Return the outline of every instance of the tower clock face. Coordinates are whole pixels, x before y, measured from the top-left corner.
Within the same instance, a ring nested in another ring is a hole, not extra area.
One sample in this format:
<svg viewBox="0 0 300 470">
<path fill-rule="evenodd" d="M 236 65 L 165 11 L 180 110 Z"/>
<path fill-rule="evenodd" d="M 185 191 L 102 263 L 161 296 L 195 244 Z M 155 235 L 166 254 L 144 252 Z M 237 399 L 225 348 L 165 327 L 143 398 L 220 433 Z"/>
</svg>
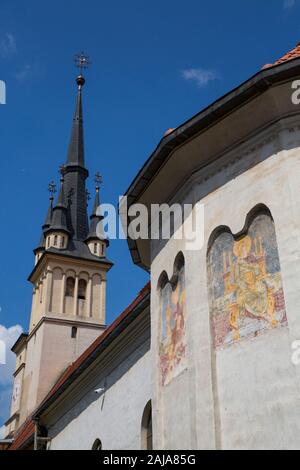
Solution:
<svg viewBox="0 0 300 470">
<path fill-rule="evenodd" d="M 15 404 L 18 400 L 20 395 L 21 387 L 20 383 L 19 381 L 15 383 L 13 394 L 13 397 L 12 397 Z"/>
</svg>

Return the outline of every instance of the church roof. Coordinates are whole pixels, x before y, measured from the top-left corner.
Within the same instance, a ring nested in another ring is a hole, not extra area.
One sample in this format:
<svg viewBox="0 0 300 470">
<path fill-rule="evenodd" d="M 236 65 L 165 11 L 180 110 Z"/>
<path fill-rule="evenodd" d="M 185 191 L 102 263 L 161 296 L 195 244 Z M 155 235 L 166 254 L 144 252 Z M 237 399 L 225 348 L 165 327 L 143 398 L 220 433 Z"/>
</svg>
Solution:
<svg viewBox="0 0 300 470">
<path fill-rule="evenodd" d="M 133 301 L 116 319 L 87 349 L 74 363 L 69 366 L 50 392 L 44 401 L 38 408 L 34 414 L 34 417 L 38 417 L 55 399 L 58 396 L 80 375 L 102 350 L 109 346 L 114 339 L 128 326 L 129 322 L 131 322 L 145 309 L 146 305 L 150 305 L 150 294 L 151 286 L 149 282 L 139 293 Z"/>
<path fill-rule="evenodd" d="M 275 61 L 275 62 L 271 64 L 267 64 L 262 68 L 265 69 L 278 65 L 296 59 L 300 57 L 300 41 L 294 48 L 285 54 L 280 58 Z"/>
<path fill-rule="evenodd" d="M 21 427 L 17 433 L 17 434 L 8 450 L 19 450 L 26 447 L 27 444 L 33 442 L 33 440 L 35 429 L 35 424 L 31 417 L 29 417 Z"/>
<path fill-rule="evenodd" d="M 150 281 L 139 293 L 133 301 L 116 319 L 87 349 L 76 361 L 67 368 L 50 391 L 42 403 L 20 428 L 17 432 L 14 440 L 9 450 L 17 450 L 23 448 L 31 439 L 31 443 L 34 435 L 34 420 L 38 418 L 61 394 L 94 360 L 104 349 L 108 347 L 117 336 L 150 304 Z"/>
<path fill-rule="evenodd" d="M 156 148 L 143 165 L 124 194 L 127 198 L 128 203 L 127 212 L 131 206 L 138 202 L 140 198 L 170 158 L 174 156 L 176 150 L 196 136 L 210 128 L 251 100 L 263 93 L 277 83 L 299 75 L 300 71 L 300 43 L 294 49 L 277 60 L 272 64 L 268 64 L 246 81 L 228 93 L 221 97 L 184 123 L 162 137 Z M 140 253 L 138 241 L 132 239 L 128 237 L 127 241 L 133 262 L 149 272 L 149 266 L 145 264 Z"/>
</svg>

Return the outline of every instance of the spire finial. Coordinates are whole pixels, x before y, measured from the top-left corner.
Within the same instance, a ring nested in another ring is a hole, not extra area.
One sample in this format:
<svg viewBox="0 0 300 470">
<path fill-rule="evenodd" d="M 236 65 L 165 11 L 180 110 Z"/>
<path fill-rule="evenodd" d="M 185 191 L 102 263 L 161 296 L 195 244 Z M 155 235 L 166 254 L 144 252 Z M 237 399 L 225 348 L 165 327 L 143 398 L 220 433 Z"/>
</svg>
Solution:
<svg viewBox="0 0 300 470">
<path fill-rule="evenodd" d="M 54 194 L 58 191 L 56 189 L 56 185 L 54 181 L 53 180 L 49 183 L 48 188 L 48 189 L 50 196 L 50 200 L 54 201 L 53 200 L 54 198 Z"/>
<path fill-rule="evenodd" d="M 85 83 L 85 80 L 83 76 L 83 70 L 87 69 L 91 63 L 89 56 L 85 55 L 84 52 L 80 52 L 82 53 L 76 54 L 74 59 L 76 67 L 79 69 L 80 73 L 76 80 L 79 90 L 80 90 Z"/>
<path fill-rule="evenodd" d="M 94 181 L 96 185 L 95 188 L 96 188 L 96 192 L 99 192 L 100 186 L 103 181 L 103 178 L 101 174 L 99 173 L 101 172 L 97 172 L 95 175 Z"/>
</svg>

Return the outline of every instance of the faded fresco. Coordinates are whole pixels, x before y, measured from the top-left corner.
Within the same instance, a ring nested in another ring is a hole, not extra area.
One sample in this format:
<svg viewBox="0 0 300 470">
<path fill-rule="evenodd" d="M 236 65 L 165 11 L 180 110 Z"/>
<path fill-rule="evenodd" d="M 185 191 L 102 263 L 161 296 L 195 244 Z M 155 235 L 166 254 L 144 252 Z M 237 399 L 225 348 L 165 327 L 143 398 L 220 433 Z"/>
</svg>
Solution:
<svg viewBox="0 0 300 470">
<path fill-rule="evenodd" d="M 171 380 L 180 374 L 186 367 L 186 299 L 185 282 L 184 267 L 178 272 L 178 279 L 175 286 L 172 287 L 170 281 L 160 290 L 160 338 L 159 355 L 160 361 L 161 383 L 163 387 L 172 381 Z"/>
<path fill-rule="evenodd" d="M 268 330 L 287 325 L 287 321 L 277 245 L 274 224 L 270 216 L 266 214 L 259 214 L 253 221 L 249 228 L 247 235 L 235 241 L 230 233 L 224 232 L 215 240 L 208 255 L 208 267 L 210 283 L 210 297 L 214 343 L 217 349 L 226 347 L 245 338 L 254 337 Z"/>
</svg>

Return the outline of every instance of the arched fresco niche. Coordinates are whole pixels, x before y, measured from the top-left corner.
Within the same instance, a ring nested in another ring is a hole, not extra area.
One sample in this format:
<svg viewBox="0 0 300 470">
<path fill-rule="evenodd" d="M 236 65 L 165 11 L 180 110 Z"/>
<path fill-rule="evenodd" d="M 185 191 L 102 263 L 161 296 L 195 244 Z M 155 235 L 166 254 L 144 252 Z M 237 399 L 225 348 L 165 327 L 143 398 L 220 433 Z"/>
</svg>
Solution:
<svg viewBox="0 0 300 470">
<path fill-rule="evenodd" d="M 245 228 L 240 234 L 234 236 L 228 227 L 220 228 L 213 233 L 209 247 L 207 259 L 208 267 L 209 296 L 213 338 L 215 349 L 221 349 L 247 338 L 255 337 L 266 331 L 287 325 L 287 321 L 279 258 L 275 230 L 274 222 L 268 209 L 263 205 L 250 212 L 247 218 Z"/>
<path fill-rule="evenodd" d="M 174 265 L 173 277 L 169 280 L 167 275 L 164 271 L 159 278 L 158 289 L 160 307 L 159 344 L 159 355 L 160 367 L 161 385 L 165 386 L 169 383 L 186 368 L 186 294 L 185 283 L 184 260 L 183 254 L 179 253 L 176 258 Z"/>
</svg>

